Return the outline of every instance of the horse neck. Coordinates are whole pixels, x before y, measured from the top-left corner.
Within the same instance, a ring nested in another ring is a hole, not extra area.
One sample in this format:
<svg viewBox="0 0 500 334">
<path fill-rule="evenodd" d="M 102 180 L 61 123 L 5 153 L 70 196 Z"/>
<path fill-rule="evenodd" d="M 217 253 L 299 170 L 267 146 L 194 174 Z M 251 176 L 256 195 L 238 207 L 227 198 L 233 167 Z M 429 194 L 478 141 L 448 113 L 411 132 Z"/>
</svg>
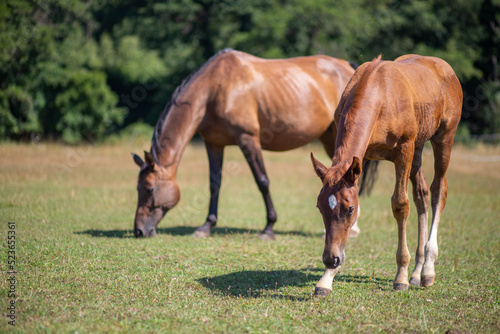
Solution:
<svg viewBox="0 0 500 334">
<path fill-rule="evenodd" d="M 171 171 L 171 175 L 175 176 L 179 164 L 183 153 L 187 145 L 196 132 L 205 115 L 206 109 L 206 98 L 202 92 L 193 85 L 189 85 L 183 93 L 173 102 L 162 126 L 160 129 L 154 129 L 158 132 L 154 136 L 151 150 L 160 166 Z"/>
<path fill-rule="evenodd" d="M 363 161 L 376 122 L 382 107 L 382 102 L 379 97 L 383 95 L 379 90 L 379 86 L 374 75 L 381 64 L 381 55 L 365 66 L 363 70 L 357 71 L 344 91 L 343 96 L 339 105 L 342 109 L 337 129 L 336 146 L 333 164 L 339 166 L 346 165 L 351 166 L 354 156 Z"/>
<path fill-rule="evenodd" d="M 379 108 L 373 105 L 368 106 L 366 105 L 361 108 L 363 109 L 353 108 L 348 108 L 347 112 L 342 113 L 337 131 L 336 145 L 335 154 L 333 158 L 333 165 L 347 164 L 347 169 L 352 162 L 354 157 L 356 157 L 363 161 L 374 127 L 378 114 Z"/>
</svg>

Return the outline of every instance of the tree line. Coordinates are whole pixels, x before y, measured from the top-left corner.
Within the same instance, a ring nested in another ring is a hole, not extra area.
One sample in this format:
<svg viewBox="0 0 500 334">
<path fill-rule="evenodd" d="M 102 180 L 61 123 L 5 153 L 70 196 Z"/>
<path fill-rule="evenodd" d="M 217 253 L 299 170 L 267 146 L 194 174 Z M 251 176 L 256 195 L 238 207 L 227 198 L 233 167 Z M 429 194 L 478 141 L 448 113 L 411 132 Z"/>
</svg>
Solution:
<svg viewBox="0 0 500 334">
<path fill-rule="evenodd" d="M 174 90 L 188 74 L 194 71 L 219 50 L 229 47 L 267 58 L 282 58 L 318 54 L 323 54 L 349 60 L 360 64 L 382 54 L 384 59 L 391 60 L 408 53 L 437 56 L 447 61 L 454 69 L 464 88 L 464 104 L 460 133 L 465 134 L 491 134 L 500 132 L 500 85 L 498 69 L 498 57 L 500 53 L 500 0 L 253 0 L 177 0 L 173 1 L 133 0 L 3 0 L 0 6 L 0 139 L 18 140 L 39 138 L 60 140 L 73 144 L 85 141 L 98 141 L 130 124 L 140 121 L 151 124 L 155 123 Z"/>
</svg>

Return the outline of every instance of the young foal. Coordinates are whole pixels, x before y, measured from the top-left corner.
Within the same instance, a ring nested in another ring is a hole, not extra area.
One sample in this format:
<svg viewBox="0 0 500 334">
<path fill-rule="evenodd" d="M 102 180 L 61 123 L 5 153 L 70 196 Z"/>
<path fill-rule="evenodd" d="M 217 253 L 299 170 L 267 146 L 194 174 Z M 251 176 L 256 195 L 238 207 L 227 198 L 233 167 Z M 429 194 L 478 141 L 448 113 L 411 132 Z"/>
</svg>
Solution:
<svg viewBox="0 0 500 334">
<path fill-rule="evenodd" d="M 315 295 L 327 295 L 331 292 L 333 279 L 345 259 L 344 249 L 350 228 L 357 218 L 358 198 L 358 180 L 362 167 L 360 162 L 364 159 L 393 161 L 395 167 L 396 183 L 392 201 L 393 214 L 398 224 L 397 273 L 393 284 L 394 290 L 406 290 L 408 286 L 408 268 L 410 257 L 406 242 L 406 224 L 409 214 L 408 179 L 413 183 L 413 196 L 418 215 L 418 243 L 415 268 L 411 276 L 410 285 L 433 286 L 435 276 L 434 265 L 438 255 L 437 236 L 439 221 L 446 202 L 447 192 L 446 170 L 449 164 L 454 135 L 461 116 L 462 90 L 459 82 L 451 67 L 442 59 L 412 55 L 405 55 L 393 61 L 381 61 L 380 57 L 359 67 L 345 89 L 335 113 L 337 128 L 336 150 L 331 168 L 324 166 L 311 155 L 315 171 L 324 183 L 317 204 L 326 228 L 326 235 L 323 259 L 326 268 L 325 273 L 316 287 Z M 435 176 L 431 186 L 433 218 L 429 238 L 426 244 L 428 201 L 428 184 L 424 176 L 422 166 L 422 154 L 424 143 L 430 139 L 433 148 Z"/>
</svg>

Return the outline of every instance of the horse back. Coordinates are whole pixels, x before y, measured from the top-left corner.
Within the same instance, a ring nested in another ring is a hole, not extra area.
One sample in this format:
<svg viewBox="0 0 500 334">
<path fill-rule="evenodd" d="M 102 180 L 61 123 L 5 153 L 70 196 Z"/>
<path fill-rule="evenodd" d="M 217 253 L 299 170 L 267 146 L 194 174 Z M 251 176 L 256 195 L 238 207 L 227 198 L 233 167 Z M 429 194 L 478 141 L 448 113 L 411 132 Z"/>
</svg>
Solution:
<svg viewBox="0 0 500 334">
<path fill-rule="evenodd" d="M 272 150 L 286 150 L 301 146 L 317 138 L 326 131 L 333 121 L 333 114 L 344 87 L 354 71 L 347 61 L 325 56 L 313 56 L 271 60 L 259 58 L 239 51 L 230 51 L 216 58 L 200 78 L 210 83 L 203 85 L 210 90 L 207 105 L 207 114 L 204 129 L 218 127 L 218 133 L 226 133 L 226 139 L 237 137 L 242 132 L 257 135 L 263 131 L 272 132 L 271 140 L 262 143 L 264 148 Z M 216 124 L 225 124 L 224 128 Z"/>
<path fill-rule="evenodd" d="M 393 61 L 383 61 L 378 58 L 372 62 L 365 63 L 358 68 L 345 89 L 335 115 L 335 121 L 349 127 L 357 126 L 357 122 L 362 122 L 364 128 L 370 128 L 369 147 L 377 147 L 378 152 L 392 150 L 402 141 L 414 141 L 416 145 L 420 145 L 431 138 L 438 131 L 455 131 L 461 116 L 462 92 L 459 81 L 450 66 L 444 61 L 438 58 L 413 55 L 405 55 Z M 387 154 L 382 155 L 372 157 L 385 159 Z M 363 131 L 354 129 L 346 131 Z"/>
<path fill-rule="evenodd" d="M 458 79 L 450 65 L 440 58 L 415 55 L 407 55 L 397 58 L 394 62 L 395 67 L 401 65 L 402 69 L 398 69 L 398 72 L 403 73 L 406 77 L 406 86 L 413 103 L 413 107 L 421 133 L 419 137 L 428 137 L 425 133 L 432 129 L 427 123 L 434 123 L 436 128 L 445 128 L 455 131 L 461 117 L 461 112 L 463 96 L 462 89 Z M 423 141 L 428 138 L 422 138 Z"/>
</svg>

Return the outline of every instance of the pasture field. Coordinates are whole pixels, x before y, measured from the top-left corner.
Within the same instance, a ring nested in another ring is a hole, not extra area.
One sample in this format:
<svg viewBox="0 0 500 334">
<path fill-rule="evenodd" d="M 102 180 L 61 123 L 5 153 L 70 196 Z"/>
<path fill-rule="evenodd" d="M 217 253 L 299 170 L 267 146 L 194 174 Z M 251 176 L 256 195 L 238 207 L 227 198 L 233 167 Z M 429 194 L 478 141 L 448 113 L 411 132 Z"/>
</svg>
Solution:
<svg viewBox="0 0 500 334">
<path fill-rule="evenodd" d="M 333 293 L 328 298 L 314 298 L 314 287 L 324 270 L 321 258 L 324 242 L 321 216 L 315 207 L 321 185 L 308 159 L 311 151 L 325 164 L 329 160 L 317 143 L 286 153 L 263 153 L 279 218 L 276 225 L 277 241 L 260 241 L 257 236 L 266 224 L 264 204 L 241 152 L 236 148 L 226 149 L 218 224 L 211 239 L 192 239 L 191 232 L 205 221 L 208 201 L 208 162 L 202 144 L 190 144 L 184 154 L 178 173 L 182 201 L 160 222 L 157 238 L 137 240 L 132 235 L 138 169 L 129 153 L 149 149 L 150 140 L 145 138 L 94 146 L 67 147 L 53 144 L 26 145 L 9 143 L 0 145 L 1 279 L 1 312 L 0 331 L 31 333 L 75 332 L 268 333 L 341 333 L 352 332 L 421 333 L 500 333 L 500 147 L 471 147 L 455 146 L 448 175 L 449 193 L 439 232 L 439 255 L 435 285 L 429 288 L 413 288 L 404 292 L 393 292 L 392 284 L 396 271 L 397 226 L 392 214 L 390 200 L 394 183 L 393 166 L 387 162 L 381 163 L 379 176 L 372 195 L 361 200 L 360 237 L 349 240 L 346 250 L 347 261 L 335 279 Z M 7 255 L 8 221 L 15 221 L 15 299 L 8 297 L 11 286 Z M 408 235 L 413 270 L 417 234 L 416 212 L 412 202 Z M 424 162 L 428 182 L 432 180 L 432 152 L 426 148 Z M 8 308 L 12 299 L 15 304 L 15 327 L 9 325 Z"/>
</svg>

